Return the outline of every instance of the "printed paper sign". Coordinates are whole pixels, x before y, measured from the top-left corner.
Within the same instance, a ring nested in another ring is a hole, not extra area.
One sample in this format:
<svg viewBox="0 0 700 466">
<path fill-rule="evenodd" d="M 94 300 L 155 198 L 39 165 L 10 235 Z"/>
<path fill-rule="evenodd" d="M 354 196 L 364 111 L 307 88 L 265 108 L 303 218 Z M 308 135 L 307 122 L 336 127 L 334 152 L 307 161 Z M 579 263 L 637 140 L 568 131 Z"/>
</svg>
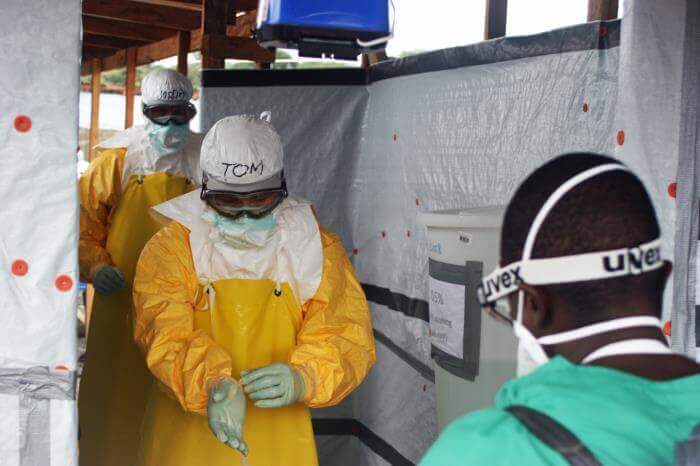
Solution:
<svg viewBox="0 0 700 466">
<path fill-rule="evenodd" d="M 463 349 L 465 302 L 465 285 L 453 284 L 437 280 L 430 277 L 430 302 L 429 306 L 431 341 L 434 346 L 447 353 L 460 359 L 463 359 Z"/>
</svg>

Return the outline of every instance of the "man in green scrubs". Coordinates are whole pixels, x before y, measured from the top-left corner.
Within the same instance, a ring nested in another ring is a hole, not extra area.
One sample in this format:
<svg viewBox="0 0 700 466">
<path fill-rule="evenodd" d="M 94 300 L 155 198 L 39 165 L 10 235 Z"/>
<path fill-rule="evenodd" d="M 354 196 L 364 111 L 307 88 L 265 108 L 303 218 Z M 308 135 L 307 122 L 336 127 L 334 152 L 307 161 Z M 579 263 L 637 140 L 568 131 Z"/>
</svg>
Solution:
<svg viewBox="0 0 700 466">
<path fill-rule="evenodd" d="M 491 315 L 512 326 L 518 340 L 518 378 L 506 383 L 496 396 L 495 407 L 468 414 L 449 426 L 425 455 L 420 466 L 501 465 L 570 465 L 563 453 L 541 440 L 511 412 L 515 406 L 530 408 L 548 416 L 573 434 L 602 465 L 673 465 L 675 443 L 686 440 L 700 421 L 700 364 L 670 351 L 661 327 L 662 294 L 672 266 L 661 258 L 660 231 L 653 205 L 640 180 L 624 165 L 612 158 L 591 154 L 569 154 L 555 159 L 532 173 L 517 190 L 506 211 L 501 238 L 501 266 L 483 281 L 478 296 Z"/>
</svg>

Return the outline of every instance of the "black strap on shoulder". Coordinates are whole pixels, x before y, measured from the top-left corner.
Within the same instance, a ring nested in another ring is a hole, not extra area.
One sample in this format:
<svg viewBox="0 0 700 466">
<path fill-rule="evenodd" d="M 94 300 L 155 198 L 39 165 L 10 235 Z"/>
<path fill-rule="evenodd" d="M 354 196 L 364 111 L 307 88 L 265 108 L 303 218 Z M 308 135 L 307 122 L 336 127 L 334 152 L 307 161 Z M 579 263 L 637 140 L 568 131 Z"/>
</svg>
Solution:
<svg viewBox="0 0 700 466">
<path fill-rule="evenodd" d="M 505 409 L 515 417 L 534 435 L 542 442 L 561 454 L 572 466 L 600 466 L 601 464 L 590 451 L 571 431 L 549 416 L 536 410 L 520 405 L 511 405 Z"/>
<path fill-rule="evenodd" d="M 698 424 L 692 432 L 690 438 L 682 442 L 676 443 L 675 454 L 675 466 L 696 466 L 700 465 L 700 424 Z"/>
</svg>

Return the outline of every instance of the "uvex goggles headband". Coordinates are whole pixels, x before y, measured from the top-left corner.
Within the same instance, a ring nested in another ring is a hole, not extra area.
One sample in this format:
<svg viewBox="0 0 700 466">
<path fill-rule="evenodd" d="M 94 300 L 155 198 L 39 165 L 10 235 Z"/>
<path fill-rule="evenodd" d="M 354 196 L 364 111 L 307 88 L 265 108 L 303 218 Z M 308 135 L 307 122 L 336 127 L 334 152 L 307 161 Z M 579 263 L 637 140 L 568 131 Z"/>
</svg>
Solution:
<svg viewBox="0 0 700 466">
<path fill-rule="evenodd" d="M 243 192 L 221 189 L 210 189 L 207 184 L 209 180 L 205 173 L 203 179 L 200 198 L 209 204 L 215 211 L 224 216 L 231 218 L 238 218 L 245 214 L 251 217 L 258 218 L 263 217 L 271 213 L 288 195 L 286 182 L 282 176 L 279 187 L 271 188 L 267 187 L 262 189 L 251 191 Z"/>
<path fill-rule="evenodd" d="M 170 105 L 158 104 L 149 106 L 144 104 L 142 109 L 145 116 L 154 123 L 161 125 L 166 125 L 172 122 L 176 124 L 181 125 L 188 123 L 197 114 L 196 109 L 192 103 L 187 103 L 185 104 Z"/>
<path fill-rule="evenodd" d="M 663 264 L 659 238 L 633 247 L 556 257 L 536 259 L 531 258 L 532 250 L 540 228 L 549 213 L 563 196 L 572 189 L 587 180 L 603 173 L 617 170 L 631 172 L 628 168 L 621 164 L 609 163 L 590 168 L 569 179 L 553 192 L 544 204 L 536 216 L 527 235 L 521 260 L 498 268 L 484 278 L 477 292 L 481 305 L 495 317 L 510 323 L 513 319 L 504 300 L 509 295 L 518 290 L 519 284 L 542 285 L 566 283 L 613 278 L 630 275 L 636 275 L 660 268 Z M 522 292 L 520 291 L 516 319 L 521 319 L 523 302 Z"/>
</svg>

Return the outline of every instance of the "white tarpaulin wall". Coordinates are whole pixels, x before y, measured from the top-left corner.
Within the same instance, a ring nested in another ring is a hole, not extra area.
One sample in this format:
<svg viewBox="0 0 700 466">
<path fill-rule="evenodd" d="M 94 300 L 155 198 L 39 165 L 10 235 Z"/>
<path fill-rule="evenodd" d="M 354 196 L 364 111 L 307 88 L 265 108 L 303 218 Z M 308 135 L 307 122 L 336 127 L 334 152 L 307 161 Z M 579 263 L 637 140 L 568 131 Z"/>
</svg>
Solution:
<svg viewBox="0 0 700 466">
<path fill-rule="evenodd" d="M 228 114 L 271 112 L 285 145 L 286 169 L 289 189 L 316 202 L 321 222 L 340 232 L 370 301 L 379 361 L 363 385 L 339 407 L 313 413 L 322 465 L 415 465 L 436 436 L 434 377 L 428 332 L 428 239 L 415 220 L 419 211 L 505 204 L 520 181 L 533 169 L 558 154 L 577 150 L 616 154 L 619 47 L 620 22 L 588 24 L 524 38 L 509 38 L 407 58 L 373 67 L 368 79 L 360 70 L 284 72 L 205 71 L 203 75 L 202 130 Z M 673 235 L 672 219 L 663 215 L 664 235 Z M 666 257 L 673 258 L 673 250 L 665 250 Z"/>
<path fill-rule="evenodd" d="M 3 0 L 0 4 L 0 171 L 0 200 L 0 310 L 2 317 L 0 333 L 0 463 L 4 466 L 69 466 L 75 464 L 77 431 L 74 378 L 76 362 L 77 247 L 78 206 L 76 185 L 78 88 L 80 60 L 80 0 Z"/>
<path fill-rule="evenodd" d="M 674 260 L 674 273 L 665 295 L 665 317 L 672 320 L 672 344 L 675 349 L 700 359 L 700 351 L 696 352 L 700 330 L 696 326 L 696 262 L 698 231 L 698 177 L 700 173 L 700 152 L 698 148 L 697 114 L 700 101 L 700 3 L 696 0 L 634 0 L 625 3 L 620 60 L 620 85 L 615 126 L 618 139 L 614 155 L 632 167 L 641 177 L 652 195 L 662 228 L 662 247 L 667 257 Z"/>
</svg>

